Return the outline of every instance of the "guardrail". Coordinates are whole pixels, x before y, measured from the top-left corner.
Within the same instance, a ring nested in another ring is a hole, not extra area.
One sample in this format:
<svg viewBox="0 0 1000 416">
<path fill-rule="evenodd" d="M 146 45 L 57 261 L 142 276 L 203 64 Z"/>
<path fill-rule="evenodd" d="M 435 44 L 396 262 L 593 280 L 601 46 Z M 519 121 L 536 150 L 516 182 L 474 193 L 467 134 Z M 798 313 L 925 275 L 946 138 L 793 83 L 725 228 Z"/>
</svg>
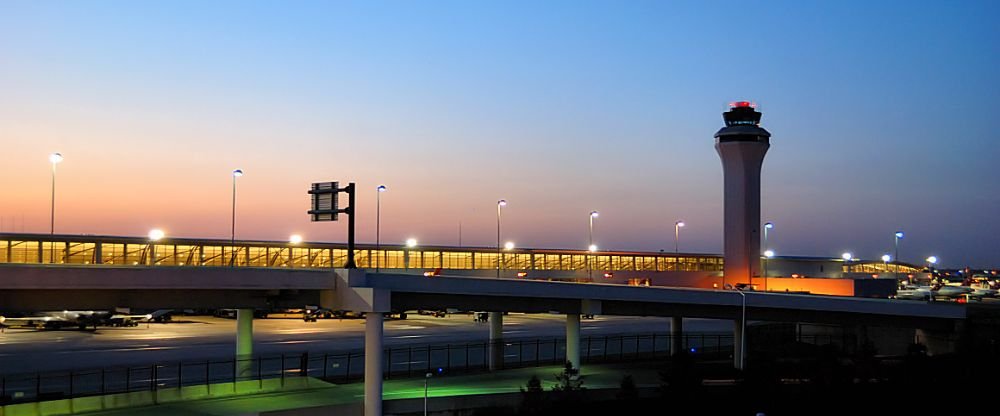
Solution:
<svg viewBox="0 0 1000 416">
<path fill-rule="evenodd" d="M 363 380 L 364 354 L 360 349 L 345 352 L 286 354 L 254 357 L 246 359 L 187 361 L 146 365 L 0 376 L 0 405 L 144 391 L 152 391 L 204 385 L 209 389 L 219 384 L 253 381 L 280 380 L 282 386 L 288 377 L 312 377 L 343 383 Z M 422 376 L 426 373 L 470 373 L 488 371 L 488 358 L 493 345 L 488 342 L 459 343 L 386 347 L 385 378 L 400 378 Z M 581 360 L 585 363 L 638 361 L 665 358 L 671 355 L 671 336 L 667 334 L 633 334 L 625 335 L 589 336 L 581 339 Z M 503 369 L 559 364 L 565 361 L 565 340 L 559 338 L 505 339 L 502 346 L 504 352 Z M 732 352 L 732 334 L 684 334 L 682 342 L 684 349 L 699 359 L 726 359 Z"/>
</svg>

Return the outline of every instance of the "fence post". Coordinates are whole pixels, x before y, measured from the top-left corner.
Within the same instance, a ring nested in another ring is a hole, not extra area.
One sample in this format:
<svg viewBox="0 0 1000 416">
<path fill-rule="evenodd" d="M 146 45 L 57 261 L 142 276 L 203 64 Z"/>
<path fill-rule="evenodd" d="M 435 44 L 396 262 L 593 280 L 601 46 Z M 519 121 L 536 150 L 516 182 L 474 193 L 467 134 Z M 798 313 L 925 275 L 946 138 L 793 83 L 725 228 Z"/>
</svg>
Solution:
<svg viewBox="0 0 1000 416">
<path fill-rule="evenodd" d="M 285 353 L 281 354 L 281 369 L 280 382 L 280 386 L 283 388 L 285 384 Z"/>
<path fill-rule="evenodd" d="M 408 346 L 410 347 L 407 347 L 407 377 L 411 376 L 412 372 L 412 346 Z"/>
<path fill-rule="evenodd" d="M 210 371 L 210 365 L 211 361 L 210 360 L 206 360 L 205 367 L 205 376 L 206 394 L 209 395 L 211 394 Z"/>
<path fill-rule="evenodd" d="M 351 352 L 348 352 L 347 357 L 347 362 L 345 376 L 345 382 L 349 382 L 350 378 L 352 356 Z"/>
<path fill-rule="evenodd" d="M 72 398 L 74 393 L 74 372 L 70 370 L 69 375 L 69 394 L 70 398 Z"/>
<path fill-rule="evenodd" d="M 535 367 L 538 367 L 540 364 L 540 340 L 536 338 L 535 343 L 536 348 L 535 353 Z"/>
<path fill-rule="evenodd" d="M 470 365 L 469 348 L 470 344 L 466 342 L 465 347 L 465 370 L 467 373 L 470 369 Z"/>
<path fill-rule="evenodd" d="M 301 356 L 300 373 L 300 377 L 308 377 L 309 367 L 309 357 L 308 352 L 304 352 Z"/>
<path fill-rule="evenodd" d="M 329 367 L 328 360 L 329 353 L 324 353 L 324 357 L 323 364 L 324 368 L 323 375 L 324 380 L 326 380 L 328 376 L 328 372 L 327 372 Z"/>
<path fill-rule="evenodd" d="M 623 361 L 624 359 L 624 336 L 620 335 L 619 338 L 619 362 Z"/>
<path fill-rule="evenodd" d="M 604 344 L 602 357 L 602 361 L 607 361 L 608 341 L 608 337 L 606 334 L 604 337 Z"/>
<path fill-rule="evenodd" d="M 177 382 L 178 392 L 180 393 L 182 389 L 183 381 L 183 376 L 182 372 L 183 368 L 183 362 L 178 362 Z M 102 376 L 103 378 L 103 373 Z"/>
<path fill-rule="evenodd" d="M 387 363 L 385 371 L 386 372 L 385 379 L 387 380 L 391 378 L 392 372 L 392 351 L 391 347 L 388 347 L 386 355 L 387 359 Z"/>
<path fill-rule="evenodd" d="M 151 365 L 150 376 L 150 390 L 155 392 L 156 388 L 157 370 L 157 366 L 158 365 L 155 364 Z"/>
<path fill-rule="evenodd" d="M 126 375 L 125 392 L 129 392 L 131 391 L 130 386 L 131 388 L 131 367 L 126 367 Z"/>
<path fill-rule="evenodd" d="M 259 384 L 259 390 L 263 390 L 263 380 L 262 367 L 263 357 L 259 355 L 256 359 L 257 363 L 257 373 Z M 324 370 L 325 372 L 325 367 Z"/>
<path fill-rule="evenodd" d="M 523 341 L 519 340 L 518 343 L 518 367 L 523 367 Z"/>
<path fill-rule="evenodd" d="M 40 395 L 41 389 L 41 376 L 40 372 L 36 372 L 36 401 Z"/>
</svg>

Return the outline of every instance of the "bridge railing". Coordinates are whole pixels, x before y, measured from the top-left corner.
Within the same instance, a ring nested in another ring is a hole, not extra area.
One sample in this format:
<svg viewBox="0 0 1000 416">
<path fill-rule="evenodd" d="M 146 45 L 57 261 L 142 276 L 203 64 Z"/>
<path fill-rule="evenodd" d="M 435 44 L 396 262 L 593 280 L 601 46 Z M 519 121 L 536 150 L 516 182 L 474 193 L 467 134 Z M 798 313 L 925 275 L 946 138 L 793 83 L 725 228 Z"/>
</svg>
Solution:
<svg viewBox="0 0 1000 416">
<path fill-rule="evenodd" d="M 289 378 L 312 377 L 335 382 L 351 382 L 363 379 L 364 367 L 364 352 L 359 350 L 341 352 L 268 355 L 244 359 L 187 361 L 136 366 L 116 367 L 0 376 L 0 405 L 147 391 L 154 392 L 200 386 L 210 395 L 213 389 L 224 389 L 245 391 L 256 384 L 263 391 L 265 384 L 283 386 Z M 487 342 L 390 346 L 385 348 L 384 378 L 422 377 L 425 373 L 446 374 L 486 372 L 492 344 Z M 581 339 L 580 357 L 583 363 L 644 361 L 669 357 L 673 352 L 670 334 L 641 334 L 590 336 Z M 559 364 L 565 361 L 565 339 L 557 338 L 507 339 L 496 346 L 504 351 L 503 368 L 515 368 Z M 685 334 L 681 342 L 684 350 L 700 359 L 723 359 L 732 356 L 732 334 Z"/>
</svg>

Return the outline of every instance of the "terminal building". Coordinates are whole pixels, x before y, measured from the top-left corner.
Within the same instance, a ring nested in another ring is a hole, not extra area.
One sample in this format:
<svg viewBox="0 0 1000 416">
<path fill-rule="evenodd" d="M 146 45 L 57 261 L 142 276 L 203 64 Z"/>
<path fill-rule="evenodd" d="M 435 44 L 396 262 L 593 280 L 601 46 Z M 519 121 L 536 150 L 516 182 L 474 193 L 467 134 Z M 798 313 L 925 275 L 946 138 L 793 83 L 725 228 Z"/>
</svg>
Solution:
<svg viewBox="0 0 1000 416">
<path fill-rule="evenodd" d="M 359 244 L 354 255 L 358 268 L 424 277 L 438 275 L 496 277 L 498 268 L 502 278 L 608 283 L 638 286 L 664 286 L 721 289 L 724 260 L 722 255 L 712 254 L 625 251 L 599 251 L 519 248 L 498 250 L 494 247 L 477 247 L 381 245 L 378 249 L 373 245 Z M 155 241 L 142 237 L 30 234 L 0 234 L 0 264 L 41 264 L 91 265 L 98 267 L 216 268 L 225 267 L 315 269 L 343 268 L 347 258 L 347 245 L 342 243 L 258 241 L 215 239 L 165 238 Z M 895 282 L 879 282 L 883 290 L 875 291 L 857 288 L 861 281 L 876 280 L 921 273 L 921 268 L 908 264 L 827 257 L 776 257 L 760 260 L 767 263 L 767 279 L 756 279 L 753 288 L 759 291 L 790 291 L 855 296 L 882 296 L 886 286 L 895 289 Z"/>
</svg>

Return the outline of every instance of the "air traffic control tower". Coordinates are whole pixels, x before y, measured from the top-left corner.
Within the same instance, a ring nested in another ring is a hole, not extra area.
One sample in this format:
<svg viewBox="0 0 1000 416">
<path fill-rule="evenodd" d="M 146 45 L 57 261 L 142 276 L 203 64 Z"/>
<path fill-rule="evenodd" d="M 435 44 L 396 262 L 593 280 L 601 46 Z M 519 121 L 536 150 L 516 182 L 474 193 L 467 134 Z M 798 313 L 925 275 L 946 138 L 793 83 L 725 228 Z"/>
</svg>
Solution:
<svg viewBox="0 0 1000 416">
<path fill-rule="evenodd" d="M 757 112 L 753 103 L 746 101 L 730 103 L 730 110 L 722 114 L 726 125 L 715 134 L 716 142 L 715 147 L 722 161 L 724 173 L 724 284 L 753 283 L 752 278 L 760 276 L 760 175 L 762 163 L 769 146 L 770 133 L 759 126 L 762 113 Z"/>
</svg>

